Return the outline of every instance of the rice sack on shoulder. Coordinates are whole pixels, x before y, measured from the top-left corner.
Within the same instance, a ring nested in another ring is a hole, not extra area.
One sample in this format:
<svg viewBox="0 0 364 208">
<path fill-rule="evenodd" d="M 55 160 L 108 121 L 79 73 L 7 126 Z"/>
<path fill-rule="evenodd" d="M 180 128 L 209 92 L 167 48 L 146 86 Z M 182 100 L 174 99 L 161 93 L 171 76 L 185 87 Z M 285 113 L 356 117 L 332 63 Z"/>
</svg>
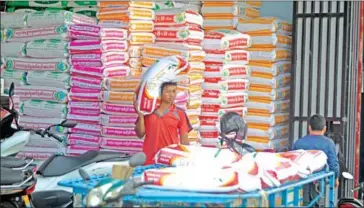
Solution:
<svg viewBox="0 0 364 208">
<path fill-rule="evenodd" d="M 189 70 L 189 64 L 182 57 L 178 56 L 170 56 L 165 58 L 160 59 L 149 68 L 144 74 L 141 80 L 141 84 L 137 90 L 137 96 L 138 110 L 145 115 L 150 114 L 157 108 L 159 104 L 160 92 L 161 83 L 175 81 L 177 75 L 181 73 Z"/>
</svg>

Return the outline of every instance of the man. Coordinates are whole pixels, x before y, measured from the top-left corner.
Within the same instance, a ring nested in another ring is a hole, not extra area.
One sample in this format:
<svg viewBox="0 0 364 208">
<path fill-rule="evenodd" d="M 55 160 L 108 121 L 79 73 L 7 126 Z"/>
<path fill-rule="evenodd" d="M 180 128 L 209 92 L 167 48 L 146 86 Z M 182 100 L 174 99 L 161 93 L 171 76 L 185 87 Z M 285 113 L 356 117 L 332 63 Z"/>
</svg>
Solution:
<svg viewBox="0 0 364 208">
<path fill-rule="evenodd" d="M 329 170 L 335 172 L 336 182 L 335 186 L 337 187 L 340 184 L 338 179 L 340 175 L 339 165 L 338 158 L 336 152 L 336 148 L 334 142 L 329 138 L 323 135 L 326 131 L 326 121 L 324 117 L 317 114 L 312 116 L 309 120 L 309 135 L 297 140 L 293 146 L 293 150 L 297 150 L 301 149 L 306 150 L 320 150 L 324 152 L 327 156 L 327 161 Z M 309 199 L 309 194 L 313 195 L 314 187 L 310 184 L 306 189 L 304 195 L 304 201 L 308 202 L 312 201 Z"/>
<path fill-rule="evenodd" d="M 144 116 L 142 113 L 138 112 L 139 117 L 136 123 L 135 131 L 138 137 L 142 139 L 145 135 L 143 150 L 147 157 L 146 165 L 154 163 L 153 159 L 155 155 L 160 149 L 173 144 L 177 144 L 181 143 L 185 145 L 189 144 L 188 134 L 192 129 L 186 114 L 183 110 L 174 105 L 174 101 L 176 97 L 177 89 L 177 83 L 171 82 L 166 82 L 161 85 L 161 99 L 160 106 L 151 114 Z M 135 107 L 137 106 L 137 102 L 135 101 Z"/>
</svg>

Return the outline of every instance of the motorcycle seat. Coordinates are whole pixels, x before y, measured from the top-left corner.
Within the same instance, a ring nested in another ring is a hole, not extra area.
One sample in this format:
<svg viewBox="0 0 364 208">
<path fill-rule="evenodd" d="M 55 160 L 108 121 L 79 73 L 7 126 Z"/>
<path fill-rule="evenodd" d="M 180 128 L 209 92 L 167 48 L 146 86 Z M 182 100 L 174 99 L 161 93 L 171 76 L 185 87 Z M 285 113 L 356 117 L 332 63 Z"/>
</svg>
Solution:
<svg viewBox="0 0 364 208">
<path fill-rule="evenodd" d="M 92 150 L 85 153 L 81 155 L 76 157 L 72 156 L 54 155 L 47 160 L 38 168 L 37 173 L 38 174 L 44 177 L 56 177 L 61 176 L 78 169 L 82 167 L 93 163 L 105 161 L 124 161 L 128 160 L 131 156 L 130 154 L 124 154 L 116 152 L 100 152 Z"/>
<path fill-rule="evenodd" d="M 0 163 L 1 165 L 1 167 L 10 168 L 19 168 L 23 167 L 27 165 L 27 161 L 23 159 L 12 157 L 1 157 Z"/>
<path fill-rule="evenodd" d="M 13 185 L 22 182 L 24 179 L 24 175 L 22 171 L 20 170 L 13 170 L 9 168 L 7 168 L 1 167 L 1 177 L 0 175 L 1 181 L 1 185 Z"/>
<path fill-rule="evenodd" d="M 37 191 L 32 193 L 31 196 L 31 201 L 34 207 L 51 207 L 55 208 L 60 207 L 72 207 L 73 199 L 73 193 L 68 192 L 63 190 L 53 190 L 49 191 Z"/>
</svg>

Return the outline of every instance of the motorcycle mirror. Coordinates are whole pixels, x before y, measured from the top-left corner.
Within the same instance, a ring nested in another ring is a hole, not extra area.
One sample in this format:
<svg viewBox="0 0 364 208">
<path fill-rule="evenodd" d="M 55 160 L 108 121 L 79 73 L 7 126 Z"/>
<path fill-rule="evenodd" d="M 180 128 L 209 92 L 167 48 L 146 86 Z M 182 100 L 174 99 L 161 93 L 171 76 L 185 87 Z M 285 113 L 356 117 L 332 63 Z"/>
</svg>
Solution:
<svg viewBox="0 0 364 208">
<path fill-rule="evenodd" d="M 61 122 L 60 126 L 68 128 L 74 128 L 77 124 L 75 121 L 65 120 L 62 122 Z"/>
<path fill-rule="evenodd" d="M 87 181 L 90 180 L 90 176 L 89 175 L 84 169 L 80 168 L 79 171 L 79 173 L 83 180 Z"/>
<path fill-rule="evenodd" d="M 14 84 L 13 81 L 10 85 L 9 90 L 9 97 L 12 98 L 14 96 L 15 92 L 14 88 Z"/>
<path fill-rule="evenodd" d="M 354 179 L 353 175 L 347 172 L 343 172 L 342 175 L 345 179 L 352 180 Z"/>
</svg>

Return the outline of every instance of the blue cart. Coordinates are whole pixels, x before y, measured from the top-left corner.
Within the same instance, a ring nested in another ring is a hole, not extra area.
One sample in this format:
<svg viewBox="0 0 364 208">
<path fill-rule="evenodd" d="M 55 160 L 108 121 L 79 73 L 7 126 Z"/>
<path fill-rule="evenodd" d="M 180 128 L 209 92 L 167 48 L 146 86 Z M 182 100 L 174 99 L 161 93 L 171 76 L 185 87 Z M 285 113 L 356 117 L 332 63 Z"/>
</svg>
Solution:
<svg viewBox="0 0 364 208">
<path fill-rule="evenodd" d="M 305 179 L 283 185 L 277 188 L 268 189 L 257 192 L 241 194 L 211 194 L 191 192 L 175 191 L 146 188 L 140 187 L 136 195 L 124 197 L 123 201 L 113 206 L 120 207 L 121 203 L 125 206 L 130 207 L 215 207 L 296 207 L 303 206 L 303 186 L 314 182 L 318 184 L 320 192 L 317 197 L 312 200 L 308 207 L 310 207 L 324 197 L 326 202 L 325 207 L 335 207 L 336 203 L 335 192 L 334 186 L 335 182 L 334 172 L 320 172 L 312 175 Z M 106 177 L 110 177 L 110 175 L 94 176 L 92 182 L 89 181 L 85 183 L 81 180 L 76 179 L 60 182 L 59 185 L 73 187 L 75 205 L 78 207 L 84 205 L 83 199 L 87 192 L 97 184 L 96 182 L 101 180 Z M 141 174 L 146 170 L 152 168 L 159 168 L 164 167 L 159 165 L 138 167 L 134 169 L 133 177 Z M 106 206 L 111 208 L 111 205 Z"/>
<path fill-rule="evenodd" d="M 303 205 L 303 186 L 314 182 L 318 183 L 320 192 L 317 197 L 312 200 L 308 207 L 312 206 L 322 198 L 325 198 L 326 203 L 326 207 L 335 207 L 335 188 L 334 190 L 335 181 L 334 172 L 318 172 L 305 179 L 283 185 L 277 188 L 268 189 L 257 192 L 241 194 L 211 194 L 191 192 L 173 191 L 156 189 L 140 188 L 135 196 L 129 196 L 124 198 L 124 205 L 129 205 L 141 207 L 213 207 L 290 207 L 288 206 L 297 207 Z M 140 169 L 147 169 L 142 166 L 137 172 L 142 172 Z"/>
</svg>

